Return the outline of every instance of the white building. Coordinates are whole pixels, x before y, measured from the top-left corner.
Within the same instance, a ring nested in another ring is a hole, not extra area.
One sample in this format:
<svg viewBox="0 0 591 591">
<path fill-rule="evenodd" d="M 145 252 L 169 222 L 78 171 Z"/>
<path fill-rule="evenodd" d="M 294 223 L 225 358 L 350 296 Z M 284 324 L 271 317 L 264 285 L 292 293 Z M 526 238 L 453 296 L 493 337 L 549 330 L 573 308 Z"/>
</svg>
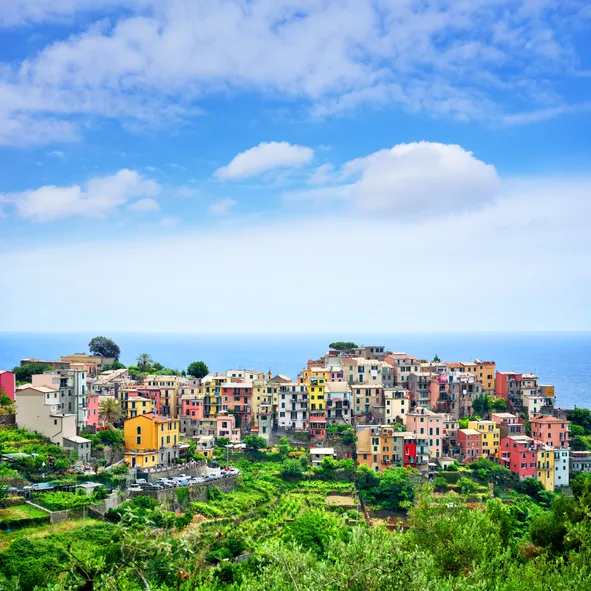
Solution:
<svg viewBox="0 0 591 591">
<path fill-rule="evenodd" d="M 76 370 L 68 369 L 66 370 L 57 370 L 38 375 L 33 375 L 32 380 L 33 386 L 44 386 L 50 388 L 55 388 L 59 390 L 59 400 L 62 412 L 75 415 L 78 430 L 83 428 L 87 425 L 88 411 L 86 376 L 85 370 Z"/>
<path fill-rule="evenodd" d="M 554 449 L 555 458 L 554 467 L 555 473 L 554 477 L 555 487 L 565 487 L 569 486 L 570 460 L 570 449 Z"/>
<path fill-rule="evenodd" d="M 308 392 L 307 385 L 294 383 L 282 383 L 278 389 L 278 403 L 277 410 L 279 427 L 298 430 L 305 430 L 309 424 L 308 409 Z"/>
<path fill-rule="evenodd" d="M 325 403 L 327 424 L 351 424 L 351 420 L 352 414 L 351 410 L 352 404 L 351 402 L 352 398 L 351 387 L 345 382 L 327 382 L 325 385 Z"/>
<path fill-rule="evenodd" d="M 15 395 L 16 419 L 17 427 L 39 432 L 56 444 L 62 446 L 64 438 L 76 437 L 76 418 L 74 414 L 64 413 L 61 406 L 59 389 L 42 386 L 33 386 L 27 385 L 17 388 Z"/>
<path fill-rule="evenodd" d="M 322 448 L 310 448 L 310 458 L 312 466 L 318 466 L 322 461 L 325 457 L 329 457 L 334 458 L 335 456 L 334 448 L 326 447 Z"/>
</svg>

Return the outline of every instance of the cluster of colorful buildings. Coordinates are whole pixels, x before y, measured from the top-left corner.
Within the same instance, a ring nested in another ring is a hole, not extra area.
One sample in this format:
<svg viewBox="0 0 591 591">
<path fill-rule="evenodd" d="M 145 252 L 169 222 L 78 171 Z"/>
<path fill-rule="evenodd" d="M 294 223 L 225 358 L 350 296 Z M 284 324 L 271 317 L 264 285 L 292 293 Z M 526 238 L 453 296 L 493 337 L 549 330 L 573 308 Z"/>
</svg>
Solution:
<svg viewBox="0 0 591 591">
<path fill-rule="evenodd" d="M 349 424 L 357 430 L 357 462 L 380 472 L 389 466 L 411 466 L 425 472 L 435 465 L 457 461 L 469 463 L 483 457 L 497 461 L 522 478 L 536 477 L 549 489 L 568 485 L 570 462 L 568 422 L 554 412 L 554 386 L 542 385 L 534 374 L 498 371 L 494 361 L 446 362 L 421 360 L 407 353 L 389 351 L 383 346 L 364 346 L 342 351 L 330 349 L 321 359 L 309 360 L 295 380 L 281 374 L 242 369 L 213 372 L 200 379 L 181 376 L 153 375 L 134 381 L 126 369 L 101 372 L 102 366 L 111 360 L 93 356 L 71 355 L 56 361 L 41 362 L 58 368 L 33 378 L 31 384 L 14 389 L 18 425 L 39 429 L 40 424 L 55 428 L 50 436 L 58 440 L 65 428 L 68 438 L 83 427 L 99 428 L 98 401 L 113 398 L 121 404 L 128 463 L 145 467 L 168 465 L 180 456 L 183 441 L 193 441 L 204 455 L 211 455 L 216 438 L 227 438 L 231 444 L 239 443 L 245 434 L 257 434 L 269 441 L 273 435 L 307 432 L 317 449 L 322 449 L 328 425 Z M 476 415 L 473 405 L 484 396 L 503 400 L 506 412 L 491 412 L 485 420 L 464 418 Z M 577 467 L 585 468 L 585 458 L 578 458 Z M 525 434 L 526 416 L 532 432 Z M 0 372 L 0 380 L 6 381 L 5 372 Z"/>
</svg>

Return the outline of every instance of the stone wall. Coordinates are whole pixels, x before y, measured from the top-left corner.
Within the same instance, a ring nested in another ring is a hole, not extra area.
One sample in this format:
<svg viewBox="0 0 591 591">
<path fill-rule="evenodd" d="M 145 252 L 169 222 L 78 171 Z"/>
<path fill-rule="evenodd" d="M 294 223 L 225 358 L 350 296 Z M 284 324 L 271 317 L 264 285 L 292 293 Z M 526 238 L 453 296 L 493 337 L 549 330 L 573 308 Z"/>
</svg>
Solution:
<svg viewBox="0 0 591 591">
<path fill-rule="evenodd" d="M 15 425 L 16 421 L 16 415 L 14 414 L 8 414 L 6 415 L 0 415 L 0 425 L 5 426 L 11 426 Z"/>
<path fill-rule="evenodd" d="M 217 488 L 223 492 L 229 492 L 235 488 L 236 482 L 236 477 L 232 476 L 200 484 L 192 485 L 188 487 L 173 488 L 154 491 L 139 491 L 129 490 L 130 499 L 137 496 L 146 496 L 158 500 L 165 510 L 174 511 L 185 511 L 189 506 L 189 502 L 203 502 L 207 500 L 207 488 Z M 188 494 L 183 499 L 184 493 L 180 491 L 188 490 Z"/>
<path fill-rule="evenodd" d="M 91 510 L 102 517 L 109 509 L 114 509 L 118 507 L 126 500 L 127 496 L 125 490 L 120 492 L 115 492 L 111 494 L 105 499 L 99 503 L 90 507 Z"/>
<path fill-rule="evenodd" d="M 108 446 L 101 449 L 97 449 L 93 447 L 91 453 L 92 457 L 98 460 L 102 459 L 106 460 L 107 465 L 113 464 L 123 460 L 124 456 L 124 448 L 110 447 Z"/>
</svg>

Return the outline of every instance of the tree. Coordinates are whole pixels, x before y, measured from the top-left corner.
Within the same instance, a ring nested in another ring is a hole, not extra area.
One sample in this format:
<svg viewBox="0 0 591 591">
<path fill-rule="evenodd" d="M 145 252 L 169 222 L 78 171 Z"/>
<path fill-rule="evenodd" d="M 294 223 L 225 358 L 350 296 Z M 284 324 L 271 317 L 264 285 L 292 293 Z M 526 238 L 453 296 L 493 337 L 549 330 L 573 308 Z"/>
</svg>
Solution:
<svg viewBox="0 0 591 591">
<path fill-rule="evenodd" d="M 105 357 L 111 357 L 118 360 L 120 356 L 120 347 L 112 340 L 103 336 L 98 336 L 90 340 L 88 346 L 91 353 Z"/>
<path fill-rule="evenodd" d="M 22 383 L 30 382 L 32 375 L 44 374 L 44 372 L 53 370 L 54 368 L 46 366 L 45 364 L 32 362 L 33 363 L 27 363 L 21 366 L 14 367 L 12 371 L 15 375 L 15 381 Z"/>
<path fill-rule="evenodd" d="M 195 361 L 188 366 L 187 370 L 187 374 L 195 378 L 200 379 L 206 376 L 209 372 L 208 366 L 202 361 Z"/>
<path fill-rule="evenodd" d="M 103 366 L 102 370 L 103 372 L 115 370 L 124 369 L 127 367 L 116 359 L 112 364 L 107 364 Z"/>
<path fill-rule="evenodd" d="M 243 442 L 246 446 L 248 450 L 253 451 L 259 450 L 267 447 L 267 441 L 263 438 L 257 435 L 248 435 L 244 437 Z"/>
<path fill-rule="evenodd" d="M 591 434 L 591 410 L 583 408 L 576 408 L 569 411 L 567 417 L 568 421 L 572 424 L 581 426 L 585 430 L 585 434 Z"/>
<path fill-rule="evenodd" d="M 476 491 L 478 487 L 476 483 L 472 479 L 465 477 L 461 477 L 457 483 L 459 487 L 462 494 L 467 495 Z"/>
<path fill-rule="evenodd" d="M 143 353 L 138 356 L 137 361 L 137 367 L 140 372 L 147 372 L 152 367 L 153 361 L 152 357 L 148 353 Z"/>
<path fill-rule="evenodd" d="M 433 359 L 433 363 L 440 363 L 441 361 L 441 360 L 438 355 L 439 354 L 435 354 L 435 355 Z"/>
<path fill-rule="evenodd" d="M 544 486 L 541 482 L 534 478 L 528 478 L 524 480 L 519 482 L 515 487 L 515 489 L 518 493 L 527 495 L 533 498 L 537 498 L 541 492 L 545 490 Z"/>
<path fill-rule="evenodd" d="M 472 408 L 475 413 L 480 416 L 486 417 L 490 413 L 491 407 L 491 398 L 486 395 L 480 395 L 475 398 L 472 404 Z"/>
<path fill-rule="evenodd" d="M 357 348 L 357 345 L 353 342 L 346 342 L 338 341 L 329 344 L 329 348 L 335 350 L 343 351 L 350 350 Z"/>
<path fill-rule="evenodd" d="M 502 412 L 507 410 L 508 406 L 506 401 L 502 398 L 493 398 L 495 399 L 491 399 L 491 410 L 495 412 Z"/>
<path fill-rule="evenodd" d="M 280 472 L 282 477 L 293 478 L 301 478 L 303 475 L 303 470 L 302 465 L 300 461 L 296 459 L 287 459 L 282 462 Z"/>
<path fill-rule="evenodd" d="M 0 406 L 3 407 L 7 407 L 11 405 L 12 405 L 13 401 L 12 400 L 9 396 L 4 393 L 2 389 L 0 389 Z"/>
<path fill-rule="evenodd" d="M 112 424 L 122 418 L 123 412 L 120 402 L 114 398 L 108 398 L 99 402 L 99 419 L 104 423 Z"/>
</svg>

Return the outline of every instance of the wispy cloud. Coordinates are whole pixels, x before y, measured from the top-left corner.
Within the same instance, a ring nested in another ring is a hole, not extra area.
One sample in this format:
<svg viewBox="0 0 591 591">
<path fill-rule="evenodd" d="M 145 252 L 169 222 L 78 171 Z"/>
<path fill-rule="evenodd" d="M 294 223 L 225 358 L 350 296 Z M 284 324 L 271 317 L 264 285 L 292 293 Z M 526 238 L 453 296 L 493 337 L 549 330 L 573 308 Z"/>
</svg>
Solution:
<svg viewBox="0 0 591 591">
<path fill-rule="evenodd" d="M 19 217 L 31 220 L 46 222 L 69 217 L 104 218 L 133 198 L 153 196 L 159 193 L 160 188 L 157 183 L 132 170 L 124 169 L 111 176 L 90 179 L 85 185 L 60 186 L 48 185 L 33 190 L 2 195 L 4 201 L 11 203 Z M 147 206 L 145 202 L 139 206 L 140 210 Z"/>
<path fill-rule="evenodd" d="M 575 20 L 583 28 L 590 22 L 580 18 L 580 2 L 569 0 L 558 2 L 511 0 L 441 0 L 437 2 L 394 2 L 390 0 L 262 1 L 242 2 L 125 0 L 125 10 L 114 17 L 109 10 L 120 3 L 113 0 L 15 0 L 0 5 L 0 24 L 17 25 L 72 18 L 79 13 L 97 21 L 85 31 L 51 44 L 22 64 L 0 66 L 0 143 L 25 145 L 78 139 L 80 117 L 119 119 L 129 129 L 170 124 L 199 112 L 198 101 L 231 88 L 239 92 L 256 90 L 275 99 L 301 99 L 316 118 L 348 113 L 363 105 L 390 107 L 441 117 L 502 120 L 510 103 L 512 111 L 546 109 L 546 118 L 564 113 L 558 106 L 566 102 L 553 80 L 580 70 L 578 51 L 569 32 Z M 557 95 L 553 104 L 545 104 L 535 85 L 543 80 Z M 107 13 L 113 21 L 100 20 Z"/>
<path fill-rule="evenodd" d="M 313 149 L 303 146 L 291 144 L 287 142 L 274 142 L 264 142 L 235 156 L 229 164 L 215 171 L 215 176 L 221 180 L 236 179 L 241 179 L 256 176 L 262 173 L 282 168 L 296 168 L 308 163 L 313 159 L 314 155 Z"/>
</svg>

